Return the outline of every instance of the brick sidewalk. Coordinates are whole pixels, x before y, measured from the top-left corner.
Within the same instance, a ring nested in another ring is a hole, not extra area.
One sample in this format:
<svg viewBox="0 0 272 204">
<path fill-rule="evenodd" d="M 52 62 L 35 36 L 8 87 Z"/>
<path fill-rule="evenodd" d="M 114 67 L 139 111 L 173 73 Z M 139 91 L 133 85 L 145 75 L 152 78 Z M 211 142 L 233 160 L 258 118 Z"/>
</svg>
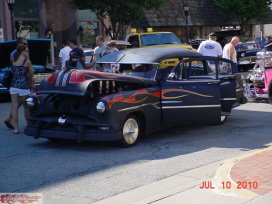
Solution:
<svg viewBox="0 0 272 204">
<path fill-rule="evenodd" d="M 239 186 L 236 187 L 241 187 L 258 194 L 263 195 L 267 193 L 272 192 L 272 150 L 268 150 L 246 158 L 240 160 L 232 166 L 230 173 L 230 176 L 233 181 Z M 257 189 L 256 187 L 257 184 Z"/>
</svg>

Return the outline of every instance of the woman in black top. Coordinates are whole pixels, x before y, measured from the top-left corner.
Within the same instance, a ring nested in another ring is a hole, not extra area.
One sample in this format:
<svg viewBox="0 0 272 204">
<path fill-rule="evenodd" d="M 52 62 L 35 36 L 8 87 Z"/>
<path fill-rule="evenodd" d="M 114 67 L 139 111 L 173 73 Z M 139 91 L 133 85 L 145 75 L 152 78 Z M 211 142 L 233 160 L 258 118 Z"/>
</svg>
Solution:
<svg viewBox="0 0 272 204">
<path fill-rule="evenodd" d="M 28 109 L 26 106 L 25 101 L 26 97 L 30 94 L 30 89 L 35 89 L 35 86 L 33 80 L 34 73 L 32 67 L 31 61 L 27 58 L 29 58 L 29 52 L 26 45 L 21 45 L 20 43 L 17 47 L 17 50 L 14 55 L 14 60 L 13 58 L 11 69 L 13 76 L 11 84 L 10 91 L 12 106 L 12 116 L 14 127 L 14 133 L 17 134 L 19 133 L 18 118 L 18 110 L 20 106 L 20 101 L 22 101 L 24 108 L 24 112 L 26 121 L 28 122 L 28 119 L 30 114 Z"/>
</svg>

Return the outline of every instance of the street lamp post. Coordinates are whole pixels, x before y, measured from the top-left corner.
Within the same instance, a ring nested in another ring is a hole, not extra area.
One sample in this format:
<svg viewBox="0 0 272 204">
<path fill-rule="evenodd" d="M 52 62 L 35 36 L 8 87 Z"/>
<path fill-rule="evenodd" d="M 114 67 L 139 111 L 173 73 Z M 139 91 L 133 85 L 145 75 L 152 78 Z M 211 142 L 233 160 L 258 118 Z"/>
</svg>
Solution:
<svg viewBox="0 0 272 204">
<path fill-rule="evenodd" d="M 15 38 L 15 30 L 14 15 L 14 8 L 15 0 L 6 0 L 7 3 L 10 11 L 11 18 L 11 22 L 12 36 L 13 41 Z"/>
<path fill-rule="evenodd" d="M 188 28 L 188 20 L 189 10 L 190 8 L 188 3 L 186 2 L 182 5 L 183 7 L 183 8 L 186 18 L 186 43 L 189 44 Z"/>
</svg>

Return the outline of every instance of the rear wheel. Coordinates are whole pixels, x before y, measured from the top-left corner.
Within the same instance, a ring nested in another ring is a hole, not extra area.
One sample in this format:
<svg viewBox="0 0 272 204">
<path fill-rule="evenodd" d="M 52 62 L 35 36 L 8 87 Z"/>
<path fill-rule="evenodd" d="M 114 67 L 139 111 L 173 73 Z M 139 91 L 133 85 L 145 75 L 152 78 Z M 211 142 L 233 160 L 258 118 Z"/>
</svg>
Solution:
<svg viewBox="0 0 272 204">
<path fill-rule="evenodd" d="M 271 88 L 272 84 L 272 83 L 270 83 L 268 92 L 268 96 L 270 103 L 271 105 L 272 103 L 272 86 Z"/>
<path fill-rule="evenodd" d="M 134 146 L 137 142 L 140 136 L 141 131 L 140 124 L 137 118 L 133 115 L 128 115 L 125 120 L 123 124 L 122 133 L 122 138 L 119 142 L 121 146 L 126 147 L 130 147 Z"/>
</svg>

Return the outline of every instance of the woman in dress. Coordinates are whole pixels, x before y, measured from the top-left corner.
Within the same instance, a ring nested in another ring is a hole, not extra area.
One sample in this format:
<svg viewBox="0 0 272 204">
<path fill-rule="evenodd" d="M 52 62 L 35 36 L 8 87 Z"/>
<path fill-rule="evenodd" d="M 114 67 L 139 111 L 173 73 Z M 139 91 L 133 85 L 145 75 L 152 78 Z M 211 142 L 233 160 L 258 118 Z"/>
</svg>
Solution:
<svg viewBox="0 0 272 204">
<path fill-rule="evenodd" d="M 29 52 L 26 45 L 19 44 L 17 47 L 17 50 L 14 55 L 14 60 L 13 58 L 11 69 L 13 76 L 11 84 L 10 91 L 12 106 L 12 115 L 14 127 L 14 132 L 13 130 L 14 135 L 19 133 L 18 118 L 18 111 L 20 104 L 20 100 L 22 101 L 24 108 L 24 113 L 26 121 L 27 123 L 30 113 L 27 107 L 26 106 L 25 100 L 30 93 L 30 89 L 31 89 L 35 90 L 35 86 L 33 80 L 34 73 L 32 67 L 31 61 L 29 59 Z"/>
</svg>

